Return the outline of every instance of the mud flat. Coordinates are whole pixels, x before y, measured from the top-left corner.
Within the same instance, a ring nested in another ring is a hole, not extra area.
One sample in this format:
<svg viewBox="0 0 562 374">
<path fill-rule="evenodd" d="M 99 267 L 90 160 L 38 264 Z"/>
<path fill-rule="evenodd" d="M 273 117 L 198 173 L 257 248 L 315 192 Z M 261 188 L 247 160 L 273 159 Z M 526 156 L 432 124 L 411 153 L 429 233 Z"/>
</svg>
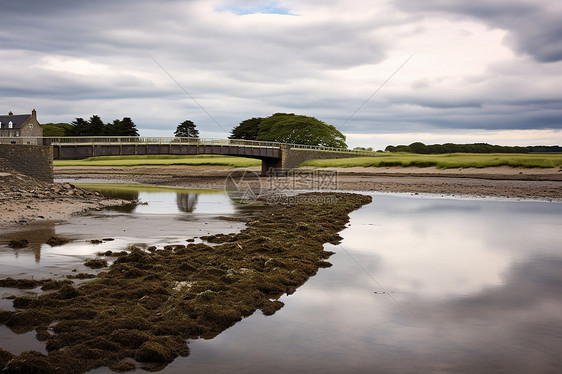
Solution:
<svg viewBox="0 0 562 374">
<path fill-rule="evenodd" d="M 98 209 L 109 206 L 122 205 L 130 202 L 118 199 L 108 199 L 97 193 L 78 188 L 68 183 L 48 183 L 37 180 L 26 175 L 12 170 L 0 169 L 0 225 L 23 224 L 39 220 L 60 220 L 68 218 L 72 215 L 94 209 Z"/>
<path fill-rule="evenodd" d="M 349 220 L 348 214 L 371 201 L 371 197 L 355 194 L 333 193 L 311 193 L 299 195 L 292 205 L 271 205 L 249 216 L 246 228 L 237 234 L 222 234 L 204 237 L 205 243 L 166 246 L 162 248 L 151 247 L 146 250 L 132 248 L 126 252 L 106 252 L 98 254 L 99 260 L 113 259 L 114 263 L 94 279 L 77 286 L 64 282 L 38 281 L 41 285 L 49 284 L 51 290 L 36 298 L 14 297 L 15 311 L 0 311 L 0 323 L 19 333 L 35 330 L 37 339 L 46 342 L 47 355 L 32 351 L 16 356 L 0 348 L 0 368 L 9 373 L 82 373 L 94 368 L 107 366 L 115 370 L 127 371 L 140 367 L 151 370 L 163 368 L 177 357 L 189 355 L 187 339 L 211 338 L 259 309 L 266 315 L 271 315 L 284 306 L 278 299 L 284 294 L 291 294 L 320 268 L 332 266 L 327 260 L 332 253 L 323 249 L 324 243 L 337 243 L 342 239 L 338 234 Z M 6 279 L 2 284 L 6 287 L 30 283 L 22 280 Z"/>
<path fill-rule="evenodd" d="M 427 193 L 449 195 L 467 195 L 549 200 L 562 200 L 562 172 L 560 168 L 517 168 L 504 166 L 504 167 L 447 169 L 438 169 L 434 167 L 364 167 L 342 168 L 320 168 L 324 172 L 337 172 L 337 187 L 342 190 L 414 193 Z M 185 166 L 171 165 L 165 166 L 97 167 L 55 167 L 55 178 L 67 179 L 95 178 L 193 188 L 224 188 L 226 179 L 230 173 L 241 169 L 219 166 Z M 267 178 L 261 177 L 262 186 L 268 184 Z M 258 174 L 261 168 L 247 168 Z M 246 182 L 251 181 L 251 175 L 247 176 Z"/>
</svg>

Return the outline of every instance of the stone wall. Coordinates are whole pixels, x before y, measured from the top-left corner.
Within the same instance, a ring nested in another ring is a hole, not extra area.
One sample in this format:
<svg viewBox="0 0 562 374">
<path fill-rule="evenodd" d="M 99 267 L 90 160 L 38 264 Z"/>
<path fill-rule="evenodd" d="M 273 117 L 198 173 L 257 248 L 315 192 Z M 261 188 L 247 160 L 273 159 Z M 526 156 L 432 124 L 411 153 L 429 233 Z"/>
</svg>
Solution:
<svg viewBox="0 0 562 374">
<path fill-rule="evenodd" d="M 10 168 L 28 175 L 40 180 L 48 182 L 53 182 L 53 152 L 52 147 L 48 146 L 22 145 L 18 144 L 14 145 L 0 144 L 0 159 L 3 159 L 3 164 Z"/>
</svg>

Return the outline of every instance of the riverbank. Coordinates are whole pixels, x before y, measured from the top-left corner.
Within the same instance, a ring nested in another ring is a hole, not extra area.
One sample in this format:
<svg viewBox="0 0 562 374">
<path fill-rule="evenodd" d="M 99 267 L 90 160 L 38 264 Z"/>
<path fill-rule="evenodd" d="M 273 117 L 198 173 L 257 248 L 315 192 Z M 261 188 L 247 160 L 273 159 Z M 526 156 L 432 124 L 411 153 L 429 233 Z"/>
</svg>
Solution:
<svg viewBox="0 0 562 374">
<path fill-rule="evenodd" d="M 24 174 L 12 170 L 2 169 L 0 173 L 0 225 L 23 224 L 39 220 L 62 220 L 79 213 L 94 209 L 100 209 L 108 206 L 121 205 L 129 202 L 118 199 L 107 199 L 98 193 L 78 188 L 68 183 L 48 183 L 39 181 Z"/>
<path fill-rule="evenodd" d="M 337 173 L 337 185 L 340 190 L 438 194 L 447 195 L 485 196 L 549 200 L 562 200 L 562 172 L 560 167 L 552 168 L 523 168 L 501 167 L 479 168 L 447 169 L 408 167 L 354 167 L 352 168 L 322 168 L 321 171 Z M 167 166 L 93 167 L 55 167 L 55 179 L 72 179 L 78 181 L 85 179 L 106 179 L 118 181 L 143 183 L 190 188 L 224 188 L 228 174 L 241 169 L 221 166 L 202 166 L 171 165 Z M 265 186 L 269 183 L 266 177 L 259 178 L 252 174 L 245 176 L 245 182 L 253 180 Z M 261 168 L 255 167 L 244 169 L 259 173 Z M 313 168 L 303 168 L 309 171 Z"/>
<path fill-rule="evenodd" d="M 0 368 L 3 372 L 82 373 L 94 368 L 107 366 L 119 372 L 139 368 L 151 371 L 160 370 L 179 356 L 188 356 L 187 340 L 214 337 L 237 322 L 259 310 L 265 315 L 271 315 L 284 306 L 279 297 L 293 293 L 321 268 L 331 267 L 326 260 L 334 253 L 324 250 L 324 243 L 339 243 L 341 238 L 338 234 L 350 220 L 348 214 L 371 201 L 371 197 L 354 194 L 302 194 L 297 205 L 270 205 L 247 216 L 246 228 L 235 234 L 222 234 L 199 237 L 205 242 L 193 243 L 196 238 L 187 238 L 190 244 L 155 246 L 144 249 L 134 247 L 127 251 L 107 251 L 99 253 L 97 258 L 86 262 L 85 266 L 103 270 L 95 280 L 72 286 L 72 280 L 80 276 L 92 277 L 88 274 L 74 274 L 57 283 L 54 279 L 0 279 L 2 287 L 18 288 L 49 284 L 49 291 L 36 297 L 12 296 L 14 311 L 0 311 L 0 324 L 20 333 L 34 331 L 37 340 L 45 342 L 47 354 L 31 351 L 15 355 L 0 348 Z"/>
</svg>

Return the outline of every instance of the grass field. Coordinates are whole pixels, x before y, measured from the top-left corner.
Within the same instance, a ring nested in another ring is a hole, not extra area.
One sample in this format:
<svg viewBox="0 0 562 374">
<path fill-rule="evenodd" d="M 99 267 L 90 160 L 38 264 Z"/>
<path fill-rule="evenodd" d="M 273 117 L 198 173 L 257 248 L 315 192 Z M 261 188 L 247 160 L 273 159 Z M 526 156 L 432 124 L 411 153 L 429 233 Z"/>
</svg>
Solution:
<svg viewBox="0 0 562 374">
<path fill-rule="evenodd" d="M 307 161 L 301 166 L 324 167 L 384 167 L 388 166 L 421 167 L 433 166 L 444 169 L 451 168 L 465 168 L 470 167 L 481 168 L 497 166 L 506 166 L 530 168 L 545 168 L 562 166 L 562 154 L 468 154 L 460 153 L 436 155 L 427 155 L 407 153 L 379 153 L 374 156 L 324 160 L 313 160 Z M 170 155 L 145 155 L 143 156 L 109 156 L 95 157 L 78 160 L 54 160 L 54 166 L 128 166 L 151 165 L 215 165 L 237 167 L 252 167 L 261 165 L 261 160 L 240 157 L 213 155 L 178 156 Z"/>
<path fill-rule="evenodd" d="M 351 158 L 323 160 L 313 160 L 307 161 L 301 166 L 324 167 L 375 167 L 398 166 L 408 167 L 412 166 L 419 167 L 425 167 L 434 166 L 441 169 L 454 168 L 465 168 L 469 167 L 480 168 L 500 166 L 505 166 L 531 168 L 546 168 L 562 166 L 562 154 L 476 154 L 472 153 L 468 154 L 461 153 L 434 155 L 427 155 L 407 153 L 380 153 L 375 156 Z"/>
<path fill-rule="evenodd" d="M 220 193 L 220 190 L 206 189 L 194 189 L 178 188 L 146 184 L 124 183 L 72 183 L 78 187 L 101 192 L 109 190 L 113 191 L 136 192 L 164 192 L 187 193 Z"/>
<path fill-rule="evenodd" d="M 261 166 L 261 160 L 247 158 L 230 156 L 208 155 L 178 156 L 170 155 L 144 155 L 140 156 L 106 156 L 94 157 L 77 160 L 54 160 L 54 166 L 128 166 L 151 165 L 214 165 L 238 167 L 244 167 Z"/>
</svg>

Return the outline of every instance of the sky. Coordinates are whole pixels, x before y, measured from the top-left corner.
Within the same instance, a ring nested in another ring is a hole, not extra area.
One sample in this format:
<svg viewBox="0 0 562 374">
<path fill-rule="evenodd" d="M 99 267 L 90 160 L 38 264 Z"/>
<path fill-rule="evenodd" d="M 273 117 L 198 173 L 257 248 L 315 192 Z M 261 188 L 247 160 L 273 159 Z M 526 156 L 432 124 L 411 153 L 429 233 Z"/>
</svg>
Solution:
<svg viewBox="0 0 562 374">
<path fill-rule="evenodd" d="M 388 144 L 484 142 L 505 145 L 562 145 L 562 3 L 545 0 L 284 0 L 270 1 L 248 0 L 119 0 L 2 0 L 0 30 L 0 113 L 30 113 L 35 107 L 40 123 L 65 122 L 98 115 L 106 122 L 131 116 L 142 136 L 172 136 L 177 125 L 188 118 L 196 124 L 202 138 L 227 138 L 231 129 L 246 119 L 282 112 L 313 116 L 338 128 L 347 138 L 348 145 L 384 149 Z"/>
</svg>

